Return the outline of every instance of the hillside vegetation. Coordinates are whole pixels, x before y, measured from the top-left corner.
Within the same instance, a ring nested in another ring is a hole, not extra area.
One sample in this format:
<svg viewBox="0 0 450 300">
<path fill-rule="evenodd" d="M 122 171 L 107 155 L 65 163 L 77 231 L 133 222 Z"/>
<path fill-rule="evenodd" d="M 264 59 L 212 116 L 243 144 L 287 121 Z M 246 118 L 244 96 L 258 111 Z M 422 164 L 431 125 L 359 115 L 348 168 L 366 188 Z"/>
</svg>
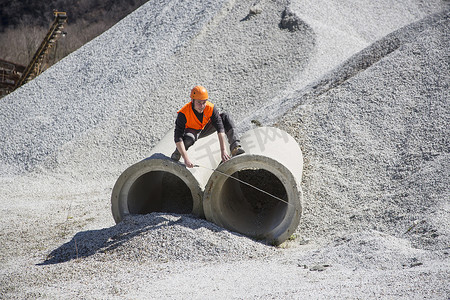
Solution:
<svg viewBox="0 0 450 300">
<path fill-rule="evenodd" d="M 53 20 L 53 10 L 66 11 L 69 18 L 64 30 L 68 34 L 63 38 L 59 39 L 56 47 L 49 57 L 48 66 L 50 66 L 108 29 L 121 19 L 143 4 L 147 0 L 122 0 L 114 1 L 110 0 L 102 1 L 80 0 L 58 0 L 44 1 L 32 0 L 16 1 L 0 0 L 0 23 L 0 59 L 7 60 L 18 64 L 27 65 L 41 42 Z"/>
</svg>

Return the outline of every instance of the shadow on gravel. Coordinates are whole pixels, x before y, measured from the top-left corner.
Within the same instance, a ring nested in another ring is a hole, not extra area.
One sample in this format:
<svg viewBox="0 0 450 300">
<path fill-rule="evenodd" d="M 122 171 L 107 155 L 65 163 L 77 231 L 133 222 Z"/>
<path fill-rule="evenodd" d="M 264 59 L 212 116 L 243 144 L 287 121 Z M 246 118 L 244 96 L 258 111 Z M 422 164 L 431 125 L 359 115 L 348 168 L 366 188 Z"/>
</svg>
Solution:
<svg viewBox="0 0 450 300">
<path fill-rule="evenodd" d="M 136 215 L 130 216 L 118 224 L 109 228 L 97 230 L 90 230 L 77 233 L 71 240 L 52 251 L 42 263 L 36 264 L 42 266 L 67 262 L 71 260 L 89 257 L 98 253 L 109 253 L 120 247 L 139 235 L 153 231 L 164 230 L 165 227 L 181 226 L 193 230 L 203 228 L 215 232 L 223 231 L 224 229 L 214 224 L 202 219 L 198 219 L 194 216 L 190 215 L 181 215 L 162 213 L 153 213 L 145 215 Z M 157 241 L 165 242 L 165 235 L 159 235 Z"/>
</svg>

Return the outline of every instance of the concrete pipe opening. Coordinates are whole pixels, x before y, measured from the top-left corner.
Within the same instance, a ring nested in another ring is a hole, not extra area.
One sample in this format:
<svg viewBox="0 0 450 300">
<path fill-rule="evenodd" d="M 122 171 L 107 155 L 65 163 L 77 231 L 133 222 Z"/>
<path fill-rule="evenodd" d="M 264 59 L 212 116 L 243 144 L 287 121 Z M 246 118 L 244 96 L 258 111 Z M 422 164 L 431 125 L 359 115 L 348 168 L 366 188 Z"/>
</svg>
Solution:
<svg viewBox="0 0 450 300">
<path fill-rule="evenodd" d="M 301 212 L 301 192 L 294 177 L 288 169 L 273 159 L 258 155 L 243 155 L 226 162 L 219 166 L 206 185 L 203 200 L 203 206 L 206 218 L 222 227 L 274 244 L 280 244 L 293 234 L 299 223 Z"/>
<path fill-rule="evenodd" d="M 192 214 L 203 217 L 202 196 L 203 192 L 194 176 L 183 166 L 174 162 L 169 158 L 149 158 L 133 165 L 124 171 L 118 179 L 113 189 L 111 201 L 112 214 L 117 224 L 127 215 L 134 214 L 147 214 L 153 212 L 163 212 L 183 214 Z"/>
</svg>

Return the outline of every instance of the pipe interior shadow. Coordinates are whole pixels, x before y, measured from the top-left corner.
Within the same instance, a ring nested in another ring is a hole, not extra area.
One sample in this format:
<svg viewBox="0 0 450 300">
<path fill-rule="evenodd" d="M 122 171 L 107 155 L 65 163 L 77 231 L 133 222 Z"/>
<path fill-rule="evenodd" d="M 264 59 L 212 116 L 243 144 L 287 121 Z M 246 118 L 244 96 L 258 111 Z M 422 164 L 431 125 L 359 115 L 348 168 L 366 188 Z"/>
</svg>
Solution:
<svg viewBox="0 0 450 300">
<path fill-rule="evenodd" d="M 225 181 L 218 197 L 222 199 L 220 203 L 220 210 L 224 218 L 238 231 L 256 236 L 265 234 L 277 226 L 284 219 L 287 209 L 287 204 L 269 195 L 254 188 L 255 187 L 286 201 L 288 201 L 286 189 L 278 177 L 266 170 L 262 169 L 248 169 L 235 172 L 231 176 L 252 185 L 253 187 L 230 178 Z"/>
<path fill-rule="evenodd" d="M 193 200 L 191 192 L 187 185 L 177 176 L 171 173 L 163 171 L 151 171 L 140 176 L 132 185 L 128 194 L 128 209 L 131 214 L 147 214 L 153 212 L 166 212 L 182 214 L 188 214 L 192 213 L 193 207 Z"/>
</svg>

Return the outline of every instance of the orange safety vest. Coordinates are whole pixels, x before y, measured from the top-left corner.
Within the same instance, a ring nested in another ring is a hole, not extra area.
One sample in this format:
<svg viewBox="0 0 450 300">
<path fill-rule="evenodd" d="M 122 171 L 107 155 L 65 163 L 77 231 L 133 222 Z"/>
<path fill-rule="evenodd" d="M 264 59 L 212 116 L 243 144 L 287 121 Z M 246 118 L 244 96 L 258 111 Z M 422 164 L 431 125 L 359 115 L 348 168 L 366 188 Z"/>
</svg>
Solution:
<svg viewBox="0 0 450 300">
<path fill-rule="evenodd" d="M 189 128 L 197 130 L 202 130 L 210 120 L 213 113 L 214 104 L 210 103 L 212 102 L 207 101 L 206 106 L 203 112 L 203 120 L 201 123 L 199 120 L 196 116 L 193 110 L 192 103 L 193 102 L 190 102 L 184 105 L 178 112 L 180 112 L 184 114 L 187 120 L 186 124 L 186 128 Z"/>
</svg>

